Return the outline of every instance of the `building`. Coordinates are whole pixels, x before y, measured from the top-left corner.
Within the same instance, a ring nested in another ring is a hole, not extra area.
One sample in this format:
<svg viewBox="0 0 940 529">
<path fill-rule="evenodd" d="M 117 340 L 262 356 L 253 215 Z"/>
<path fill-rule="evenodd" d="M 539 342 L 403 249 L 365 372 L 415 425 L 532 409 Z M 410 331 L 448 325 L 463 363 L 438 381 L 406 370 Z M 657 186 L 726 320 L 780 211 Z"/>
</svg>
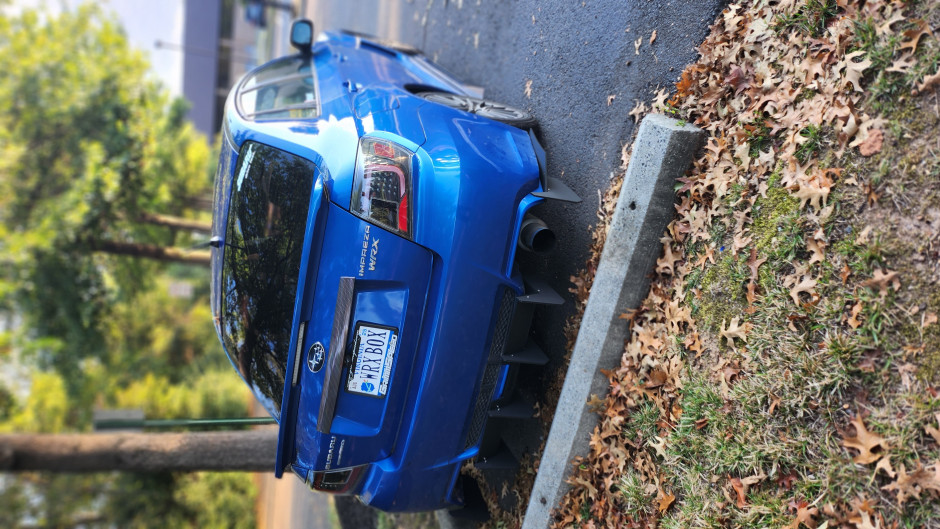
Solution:
<svg viewBox="0 0 940 529">
<path fill-rule="evenodd" d="M 188 116 L 198 130 L 204 133 L 211 141 L 220 129 L 225 100 L 232 86 L 247 71 L 270 58 L 275 50 L 272 44 L 280 39 L 271 38 L 282 32 L 284 13 L 289 18 L 290 4 L 256 0 L 185 0 L 184 15 L 183 44 L 177 48 L 183 55 L 182 93 L 191 105 Z"/>
</svg>

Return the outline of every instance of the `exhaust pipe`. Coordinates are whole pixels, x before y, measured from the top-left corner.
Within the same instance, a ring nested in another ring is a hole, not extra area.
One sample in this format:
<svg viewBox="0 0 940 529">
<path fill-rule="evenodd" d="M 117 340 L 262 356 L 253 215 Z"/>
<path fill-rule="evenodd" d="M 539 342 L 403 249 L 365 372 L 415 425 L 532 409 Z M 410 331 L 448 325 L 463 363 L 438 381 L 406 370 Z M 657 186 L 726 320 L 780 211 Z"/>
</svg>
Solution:
<svg viewBox="0 0 940 529">
<path fill-rule="evenodd" d="M 519 241 L 518 243 L 521 248 L 539 254 L 547 254 L 554 248 L 556 240 L 554 232 L 549 228 L 545 222 L 531 214 L 526 214 L 522 222 Z"/>
</svg>

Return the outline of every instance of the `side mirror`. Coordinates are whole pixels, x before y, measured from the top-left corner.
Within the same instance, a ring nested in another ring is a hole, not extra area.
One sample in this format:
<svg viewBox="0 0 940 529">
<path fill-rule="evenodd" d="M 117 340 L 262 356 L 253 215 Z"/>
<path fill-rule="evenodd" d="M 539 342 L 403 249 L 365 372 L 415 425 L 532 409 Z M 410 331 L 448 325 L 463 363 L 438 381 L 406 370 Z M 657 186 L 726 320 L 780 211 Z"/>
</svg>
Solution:
<svg viewBox="0 0 940 529">
<path fill-rule="evenodd" d="M 292 46 L 296 48 L 302 53 L 306 55 L 312 53 L 313 37 L 313 24 L 310 20 L 304 19 L 299 19 L 292 23 L 290 34 L 290 42 Z"/>
</svg>

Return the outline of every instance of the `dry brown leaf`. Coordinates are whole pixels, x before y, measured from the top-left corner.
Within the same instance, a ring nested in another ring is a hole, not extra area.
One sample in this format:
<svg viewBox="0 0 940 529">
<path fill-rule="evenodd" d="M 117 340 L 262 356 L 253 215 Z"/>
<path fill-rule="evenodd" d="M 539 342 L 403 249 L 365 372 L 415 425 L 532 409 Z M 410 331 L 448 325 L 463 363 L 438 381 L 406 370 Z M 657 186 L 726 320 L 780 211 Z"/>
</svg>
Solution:
<svg viewBox="0 0 940 529">
<path fill-rule="evenodd" d="M 642 309 L 632 309 L 620 314 L 618 318 L 632 323 L 640 313 Z"/>
<path fill-rule="evenodd" d="M 804 207 L 808 202 L 817 212 L 823 207 L 831 190 L 832 182 L 829 178 L 822 174 L 818 174 L 808 181 L 797 182 L 798 187 L 793 194 L 800 199 L 800 208 Z"/>
<path fill-rule="evenodd" d="M 757 285 L 754 281 L 750 281 L 747 286 L 746 297 L 746 301 L 747 299 L 749 305 L 753 305 L 753 304 L 758 298 L 756 292 Z"/>
<path fill-rule="evenodd" d="M 925 328 L 938 322 L 938 314 L 931 312 L 925 312 L 922 318 L 921 327 Z"/>
<path fill-rule="evenodd" d="M 817 262 L 821 263 L 825 261 L 825 244 L 824 239 L 817 239 L 815 235 L 807 240 L 807 248 L 812 254 L 809 260 L 809 265 Z M 821 230 L 817 233 L 821 234 Z"/>
<path fill-rule="evenodd" d="M 734 65 L 731 68 L 728 74 L 725 78 L 725 83 L 731 85 L 736 96 L 742 91 L 751 86 L 750 83 L 744 70 L 740 66 Z"/>
<path fill-rule="evenodd" d="M 742 232 L 743 233 L 736 234 L 733 238 L 731 251 L 732 255 L 736 255 L 742 249 L 746 248 L 752 242 L 753 238 L 752 236 L 746 235 Z"/>
<path fill-rule="evenodd" d="M 703 350 L 699 335 L 697 332 L 693 332 L 688 334 L 684 340 L 683 345 L 689 350 L 700 354 Z"/>
<path fill-rule="evenodd" d="M 863 307 L 861 300 L 852 307 L 851 312 L 851 316 L 846 320 L 853 329 L 857 329 L 863 323 L 857 318 Z"/>
<path fill-rule="evenodd" d="M 757 247 L 752 247 L 749 258 L 747 264 L 750 271 L 750 277 L 751 281 L 755 282 L 758 280 L 758 276 L 759 268 L 763 263 L 767 261 L 767 257 L 763 257 L 759 259 L 757 257 Z"/>
<path fill-rule="evenodd" d="M 897 11 L 891 11 L 890 9 L 884 14 L 888 19 L 878 27 L 878 33 L 882 36 L 888 36 L 892 33 L 891 26 L 906 19 L 903 12 L 899 10 Z M 876 9 L 880 2 L 875 2 L 875 7 Z"/>
<path fill-rule="evenodd" d="M 852 84 L 854 91 L 861 92 L 862 88 L 860 84 L 860 80 L 867 68 L 871 66 L 872 61 L 868 59 L 858 62 L 853 61 L 856 58 L 866 54 L 866 52 L 861 50 L 846 55 L 841 67 L 845 69 L 844 79 L 844 83 Z"/>
<path fill-rule="evenodd" d="M 532 93 L 532 89 L 533 79 L 532 81 L 531 79 L 526 81 L 524 89 L 524 95 L 527 99 L 531 97 Z"/>
<path fill-rule="evenodd" d="M 872 514 L 868 512 L 860 512 L 857 518 L 853 517 L 850 521 L 855 525 L 857 529 L 883 529 L 883 526 L 878 517 L 874 518 L 874 524 L 872 521 Z"/>
<path fill-rule="evenodd" d="M 729 476 L 729 481 L 737 496 L 736 506 L 740 509 L 742 509 L 747 505 L 746 498 L 746 490 L 744 486 L 739 478 Z"/>
<path fill-rule="evenodd" d="M 731 346 L 735 345 L 733 339 L 736 338 L 740 339 L 745 342 L 747 341 L 747 333 L 753 328 L 753 324 L 746 322 L 742 325 L 740 322 L 740 317 L 734 317 L 728 324 L 727 329 L 722 325 L 720 332 L 721 337 L 726 338 Z"/>
<path fill-rule="evenodd" d="M 871 156 L 881 151 L 883 144 L 883 138 L 884 140 L 883 132 L 879 129 L 873 129 L 869 131 L 867 139 L 866 139 L 858 145 L 859 153 L 863 156 Z"/>
<path fill-rule="evenodd" d="M 847 284 L 847 280 L 851 275 L 851 269 L 848 265 L 844 263 L 843 268 L 840 272 L 840 278 L 843 284 Z"/>
<path fill-rule="evenodd" d="M 589 398 L 585 403 L 592 412 L 598 412 L 603 410 L 605 403 L 604 399 L 595 394 L 591 394 Z"/>
<path fill-rule="evenodd" d="M 915 95 L 928 89 L 939 83 L 940 83 L 940 71 L 939 71 L 931 75 L 926 76 L 917 86 L 913 92 Z"/>
<path fill-rule="evenodd" d="M 932 35 L 929 24 L 924 20 L 914 20 L 915 27 L 904 32 L 903 35 L 907 40 L 902 42 L 898 50 L 910 50 L 911 53 L 915 52 L 921 37 L 928 35 Z"/>
<path fill-rule="evenodd" d="M 767 478 L 766 474 L 760 473 L 755 475 L 746 477 L 741 479 L 741 483 L 746 487 L 749 487 L 761 482 Z"/>
<path fill-rule="evenodd" d="M 877 462 L 875 469 L 876 474 L 878 470 L 884 471 L 889 477 L 893 478 L 896 476 L 896 472 L 894 471 L 891 463 L 890 456 L 886 456 L 881 459 Z"/>
<path fill-rule="evenodd" d="M 885 439 L 878 435 L 868 431 L 861 418 L 857 417 L 849 421 L 855 428 L 856 432 L 856 436 L 847 436 L 843 435 L 843 446 L 854 449 L 859 451 L 859 454 L 853 458 L 854 462 L 862 464 L 869 464 L 876 461 L 881 458 L 888 447 Z"/>
<path fill-rule="evenodd" d="M 661 495 L 658 499 L 658 511 L 663 514 L 674 502 L 676 498 L 673 494 L 667 493 L 661 491 Z"/>
<path fill-rule="evenodd" d="M 905 74 L 911 70 L 917 63 L 913 53 L 907 53 L 894 61 L 886 71 L 891 72 L 895 72 Z"/>
<path fill-rule="evenodd" d="M 664 256 L 658 260 L 656 271 L 661 274 L 672 275 L 675 273 L 675 262 L 681 259 L 681 254 L 677 255 L 673 253 L 671 245 L 668 238 L 664 242 Z"/>
<path fill-rule="evenodd" d="M 938 444 L 940 444 L 940 429 L 939 429 L 929 425 L 925 426 L 925 430 L 934 440 Z M 935 418 L 940 426 L 940 413 L 936 413 Z"/>
<path fill-rule="evenodd" d="M 656 41 L 657 37 L 657 30 L 653 30 L 653 31 L 649 40 L 649 44 L 651 45 Z"/>
<path fill-rule="evenodd" d="M 872 278 L 862 282 L 860 285 L 864 287 L 877 288 L 880 295 L 885 296 L 889 286 L 897 291 L 900 287 L 900 281 L 898 278 L 898 272 L 882 269 L 876 269 Z"/>
<path fill-rule="evenodd" d="M 741 369 L 737 367 L 731 366 L 726 366 L 721 370 L 722 376 L 722 380 L 725 385 L 729 386 L 735 382 L 740 375 Z"/>
<path fill-rule="evenodd" d="M 897 473 L 897 477 L 896 481 L 888 485 L 882 487 L 882 490 L 891 491 L 897 491 L 897 496 L 898 504 L 901 505 L 909 498 L 920 498 L 920 494 L 926 490 L 931 490 L 940 492 L 940 464 L 933 465 L 931 471 L 930 467 L 926 468 L 918 463 L 918 467 L 913 473 L 909 474 L 906 471 L 905 465 L 901 464 Z"/>
<path fill-rule="evenodd" d="M 636 103 L 634 107 L 628 114 L 633 117 L 635 123 L 637 123 L 644 114 L 649 110 L 645 103 L 636 99 Z"/>
<path fill-rule="evenodd" d="M 813 297 L 817 296 L 814 289 L 817 284 L 817 281 L 809 277 L 804 277 L 801 282 L 792 288 L 789 293 L 792 299 L 797 306 L 800 306 L 800 300 L 799 293 L 806 293 Z"/>
<path fill-rule="evenodd" d="M 792 529 L 797 529 L 802 525 L 803 525 L 810 529 L 817 529 L 818 526 L 815 520 L 815 517 L 819 512 L 818 508 L 810 505 L 805 501 L 797 502 L 793 501 L 789 504 L 791 508 L 796 509 L 796 517 L 788 527 Z"/>
</svg>

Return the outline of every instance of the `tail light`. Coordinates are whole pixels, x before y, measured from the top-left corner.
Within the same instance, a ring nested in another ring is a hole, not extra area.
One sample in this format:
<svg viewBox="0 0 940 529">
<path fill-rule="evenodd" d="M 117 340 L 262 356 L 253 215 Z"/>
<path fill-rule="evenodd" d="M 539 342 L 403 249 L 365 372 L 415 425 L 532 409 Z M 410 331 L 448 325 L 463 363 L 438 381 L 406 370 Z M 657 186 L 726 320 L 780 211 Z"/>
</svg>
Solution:
<svg viewBox="0 0 940 529">
<path fill-rule="evenodd" d="M 365 137 L 360 140 L 350 208 L 353 213 L 371 222 L 407 238 L 412 237 L 412 153 L 403 147 L 387 140 Z"/>
<path fill-rule="evenodd" d="M 313 490 L 338 494 L 349 494 L 355 489 L 369 465 L 341 469 L 324 471 L 318 471 L 312 470 L 308 471 L 306 478 L 306 484 Z"/>
</svg>

